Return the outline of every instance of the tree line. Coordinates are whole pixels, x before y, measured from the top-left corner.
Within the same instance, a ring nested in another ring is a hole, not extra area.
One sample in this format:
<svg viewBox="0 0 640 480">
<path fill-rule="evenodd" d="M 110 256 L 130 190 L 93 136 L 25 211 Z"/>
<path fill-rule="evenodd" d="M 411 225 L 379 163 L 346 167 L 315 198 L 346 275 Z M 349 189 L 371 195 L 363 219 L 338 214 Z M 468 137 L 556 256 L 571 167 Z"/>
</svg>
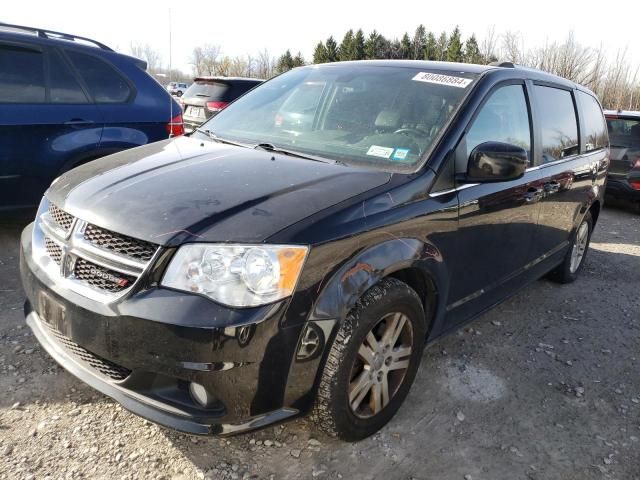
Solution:
<svg viewBox="0 0 640 480">
<path fill-rule="evenodd" d="M 463 41 L 460 29 L 456 26 L 451 33 L 443 32 L 437 36 L 432 32 L 426 30 L 425 26 L 421 24 L 416 29 L 412 36 L 407 32 L 400 38 L 388 39 L 375 30 L 365 36 L 362 29 L 347 31 L 339 45 L 331 35 L 325 42 L 319 42 L 314 49 L 313 58 L 313 63 L 325 63 L 339 61 L 374 59 L 405 59 L 442 61 L 472 63 L 487 63 L 498 59 L 492 57 L 487 59 L 481 52 L 475 34 L 471 35 L 467 40 Z"/>
<path fill-rule="evenodd" d="M 464 38 L 458 25 L 450 32 L 444 31 L 438 34 L 429 30 L 421 23 L 413 33 L 406 32 L 399 38 L 388 38 L 375 30 L 367 34 L 361 29 L 349 29 L 339 42 L 332 36 L 316 44 L 310 63 L 327 63 L 341 61 L 375 59 L 404 59 L 442 61 L 483 64 L 501 60 L 547 71 L 588 87 L 597 94 L 605 108 L 640 110 L 640 85 L 637 65 L 632 65 L 627 50 L 622 50 L 612 55 L 602 45 L 596 48 L 580 44 L 570 32 L 563 41 L 550 43 L 526 49 L 523 36 L 519 32 L 507 31 L 498 34 L 494 27 L 489 28 L 481 39 L 474 34 Z M 308 63 L 298 49 L 289 49 L 279 56 L 272 56 L 266 48 L 254 55 L 232 56 L 224 55 L 220 46 L 215 44 L 205 44 L 194 48 L 190 60 L 194 75 L 242 76 L 267 79 L 291 69 Z M 147 45 L 132 45 L 131 50 L 134 55 L 147 61 L 150 73 L 163 73 L 161 57 Z M 170 72 L 173 80 L 183 80 L 176 78 L 175 72 Z"/>
</svg>

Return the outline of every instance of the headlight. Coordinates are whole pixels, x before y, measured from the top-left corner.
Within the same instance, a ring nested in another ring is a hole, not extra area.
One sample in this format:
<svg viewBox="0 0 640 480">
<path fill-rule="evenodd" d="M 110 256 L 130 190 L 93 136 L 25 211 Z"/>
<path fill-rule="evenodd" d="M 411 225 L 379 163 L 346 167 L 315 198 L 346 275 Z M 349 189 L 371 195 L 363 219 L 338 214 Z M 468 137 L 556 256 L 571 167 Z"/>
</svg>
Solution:
<svg viewBox="0 0 640 480">
<path fill-rule="evenodd" d="M 235 307 L 246 307 L 262 305 L 287 297 L 293 293 L 308 250 L 306 246 L 244 245 L 210 244 L 188 244 L 181 247 L 171 261 L 163 278 L 161 284 L 168 287 L 205 295 L 218 302 Z"/>
</svg>

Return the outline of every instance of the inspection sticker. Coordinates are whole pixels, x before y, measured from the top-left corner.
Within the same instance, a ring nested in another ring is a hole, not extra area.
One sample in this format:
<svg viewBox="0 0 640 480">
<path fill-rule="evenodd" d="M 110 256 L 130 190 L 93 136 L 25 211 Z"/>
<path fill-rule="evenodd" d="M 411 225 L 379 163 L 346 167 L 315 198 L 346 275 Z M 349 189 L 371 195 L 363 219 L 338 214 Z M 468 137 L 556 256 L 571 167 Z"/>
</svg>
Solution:
<svg viewBox="0 0 640 480">
<path fill-rule="evenodd" d="M 400 148 L 396 148 L 394 153 L 393 154 L 392 159 L 395 160 L 405 160 L 410 151 L 410 149 Z"/>
<path fill-rule="evenodd" d="M 383 147 L 383 146 L 372 145 L 367 152 L 367 155 L 379 157 L 389 159 L 394 150 L 394 148 Z"/>
<path fill-rule="evenodd" d="M 465 88 L 473 81 L 470 79 L 447 75 L 438 74 L 425 72 L 420 72 L 412 78 L 413 81 L 417 81 L 436 84 L 443 85 L 452 86 L 460 88 Z"/>
</svg>

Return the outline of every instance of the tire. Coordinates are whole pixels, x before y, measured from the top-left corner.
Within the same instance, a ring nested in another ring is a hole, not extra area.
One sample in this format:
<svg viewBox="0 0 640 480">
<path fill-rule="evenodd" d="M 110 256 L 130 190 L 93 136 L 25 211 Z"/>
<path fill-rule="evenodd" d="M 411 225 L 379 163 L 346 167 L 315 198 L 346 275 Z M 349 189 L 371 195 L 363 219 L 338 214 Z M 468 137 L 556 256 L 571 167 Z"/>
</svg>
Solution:
<svg viewBox="0 0 640 480">
<path fill-rule="evenodd" d="M 184 94 L 183 93 L 182 91 L 178 91 L 177 94 L 178 97 L 180 97 Z"/>
<path fill-rule="evenodd" d="M 590 212 L 587 212 L 577 229 L 570 247 L 562 263 L 548 274 L 550 279 L 559 283 L 565 284 L 570 283 L 576 280 L 584 265 L 588 250 L 593 229 L 593 220 Z M 576 267 L 573 263 L 573 259 L 574 251 L 580 248 L 579 243 L 583 245 L 583 252 Z M 582 236 L 580 231 L 586 227 L 586 239 L 583 239 L 584 244 L 580 240 Z"/>
<path fill-rule="evenodd" d="M 360 299 L 340 326 L 331 346 L 320 380 L 316 401 L 311 414 L 312 420 L 329 435 L 348 441 L 357 441 L 372 435 L 390 421 L 402 404 L 414 380 L 422 357 L 427 327 L 422 303 L 416 292 L 406 284 L 394 278 L 386 278 L 368 290 Z M 378 350 L 374 353 L 368 334 L 373 334 L 377 339 Z M 366 363 L 361 353 L 363 348 L 369 352 L 370 365 Z M 382 393 L 383 384 L 387 385 L 387 403 Z M 397 341 L 383 342 L 384 338 L 393 338 L 395 331 Z M 383 343 L 391 343 L 393 348 L 383 350 Z M 350 404 L 349 393 L 350 388 L 355 401 Z M 356 386 L 371 384 L 369 389 Z M 358 409 L 353 408 L 359 397 Z M 388 328 L 389 337 L 383 337 Z"/>
</svg>

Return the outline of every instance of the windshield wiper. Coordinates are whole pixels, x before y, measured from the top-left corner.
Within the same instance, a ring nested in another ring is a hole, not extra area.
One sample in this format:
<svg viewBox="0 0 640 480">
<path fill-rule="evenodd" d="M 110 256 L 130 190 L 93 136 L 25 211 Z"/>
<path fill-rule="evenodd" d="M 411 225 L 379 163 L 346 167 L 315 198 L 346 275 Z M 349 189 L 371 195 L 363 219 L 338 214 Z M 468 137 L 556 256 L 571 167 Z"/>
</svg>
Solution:
<svg viewBox="0 0 640 480">
<path fill-rule="evenodd" d="M 281 148 L 274 145 L 270 143 L 257 143 L 253 148 L 286 155 L 325 163 L 329 163 L 329 160 L 325 158 L 311 155 L 300 152 L 293 150 Z"/>
<path fill-rule="evenodd" d="M 213 132 L 207 129 L 197 128 L 196 127 L 196 131 L 204 134 L 211 139 L 219 143 L 229 144 L 231 145 L 238 146 L 246 148 L 251 148 L 251 146 L 243 143 L 236 142 L 219 137 Z"/>
</svg>

